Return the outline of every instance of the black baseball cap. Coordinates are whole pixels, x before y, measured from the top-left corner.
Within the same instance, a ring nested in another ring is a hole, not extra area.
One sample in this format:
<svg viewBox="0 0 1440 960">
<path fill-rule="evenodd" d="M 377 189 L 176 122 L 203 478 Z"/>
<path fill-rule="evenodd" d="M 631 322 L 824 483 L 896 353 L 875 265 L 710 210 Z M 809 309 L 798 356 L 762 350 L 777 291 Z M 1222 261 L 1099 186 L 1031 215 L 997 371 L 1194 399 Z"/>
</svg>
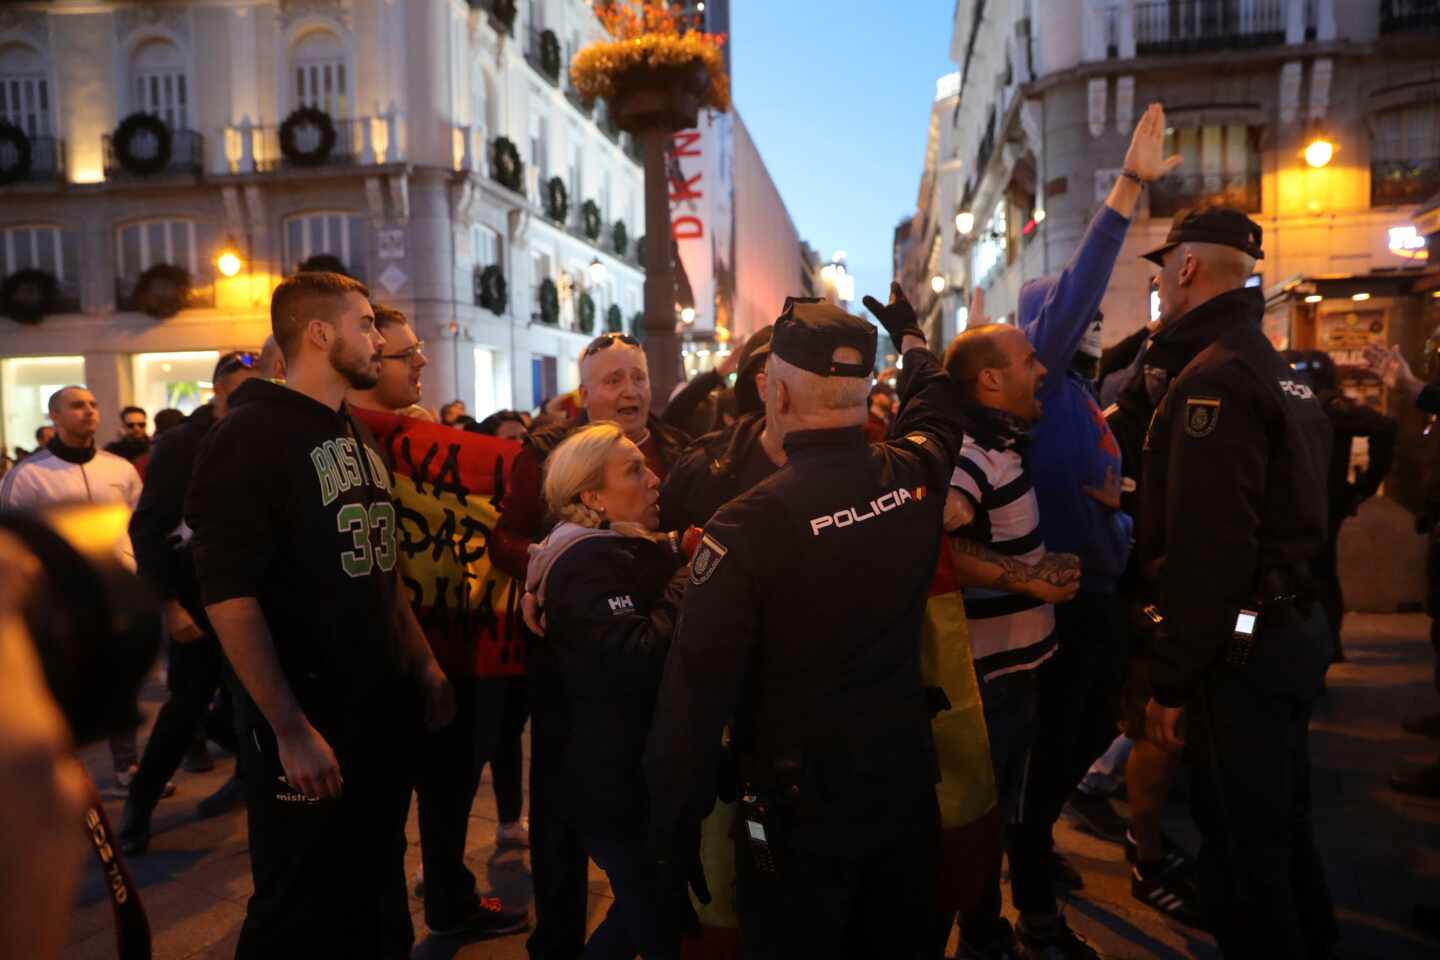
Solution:
<svg viewBox="0 0 1440 960">
<path fill-rule="evenodd" d="M 1165 253 L 1184 242 L 1196 242 L 1220 244 L 1240 250 L 1258 260 L 1264 257 L 1262 247 L 1263 229 L 1243 212 L 1230 207 L 1213 206 L 1201 208 L 1182 209 L 1175 215 L 1169 232 L 1163 245 L 1141 256 L 1159 266 Z"/>
<path fill-rule="evenodd" d="M 869 377 L 872 373 L 877 353 L 877 332 L 871 324 L 820 298 L 799 298 L 787 297 L 782 314 L 775 323 L 770 348 L 772 354 L 799 368 L 820 376 Z M 842 363 L 833 360 L 834 351 L 844 347 L 854 348 L 861 353 L 861 363 Z"/>
</svg>

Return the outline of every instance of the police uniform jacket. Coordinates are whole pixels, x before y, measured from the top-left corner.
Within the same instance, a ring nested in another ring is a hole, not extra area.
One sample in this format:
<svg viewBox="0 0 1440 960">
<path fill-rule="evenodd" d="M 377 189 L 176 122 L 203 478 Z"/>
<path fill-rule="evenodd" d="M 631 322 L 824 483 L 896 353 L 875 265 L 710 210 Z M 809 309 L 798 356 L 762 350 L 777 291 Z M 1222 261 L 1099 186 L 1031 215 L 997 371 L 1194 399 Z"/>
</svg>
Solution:
<svg viewBox="0 0 1440 960">
<path fill-rule="evenodd" d="M 1153 418 L 1145 443 L 1139 530 L 1142 561 L 1155 578 L 1164 624 L 1151 650 L 1151 677 L 1156 701 L 1166 706 L 1183 706 L 1218 663 L 1233 635 L 1238 612 L 1295 590 L 1325 539 L 1327 523 L 1326 473 L 1330 456 L 1331 428 L 1318 399 L 1276 352 L 1261 328 L 1265 303 L 1258 289 L 1236 289 L 1211 299 L 1157 335 L 1154 349 L 1198 348 L 1198 352 L 1171 383 Z M 1288 650 L 1278 628 L 1295 616 L 1292 608 L 1263 609 L 1254 672 L 1267 686 L 1314 694 L 1329 652 L 1313 650 L 1308 640 Z"/>
<path fill-rule="evenodd" d="M 788 818 L 786 843 L 822 851 L 838 847 L 850 851 L 881 841 L 896 826 L 888 811 L 901 804 L 912 810 L 920 792 L 932 792 L 936 777 L 927 703 L 921 680 L 919 638 L 929 582 L 938 556 L 945 494 L 962 433 L 952 385 L 928 351 L 912 350 L 904 357 L 908 397 L 890 442 L 871 445 L 860 427 L 795 432 L 785 438 L 788 465 L 716 512 L 691 563 L 691 579 L 664 675 L 644 765 L 651 792 L 652 842 L 673 844 L 679 824 L 698 821 L 712 806 L 722 727 L 734 717 L 734 743 L 745 780 L 778 801 Z"/>
<path fill-rule="evenodd" d="M 661 491 L 661 529 L 681 532 L 690 526 L 703 527 L 716 510 L 742 492 L 739 472 L 743 459 L 758 445 L 765 426 L 764 410 L 745 415 L 730 425 L 699 438 L 677 461 L 666 478 Z"/>
</svg>

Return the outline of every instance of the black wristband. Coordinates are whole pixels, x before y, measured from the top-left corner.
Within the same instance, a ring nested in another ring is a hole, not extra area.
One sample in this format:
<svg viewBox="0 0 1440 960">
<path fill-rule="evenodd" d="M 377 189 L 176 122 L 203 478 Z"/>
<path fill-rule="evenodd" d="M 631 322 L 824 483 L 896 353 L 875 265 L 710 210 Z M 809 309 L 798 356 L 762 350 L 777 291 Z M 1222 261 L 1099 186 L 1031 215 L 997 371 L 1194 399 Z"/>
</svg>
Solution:
<svg viewBox="0 0 1440 960">
<path fill-rule="evenodd" d="M 1122 168 L 1119 175 L 1132 181 L 1142 188 L 1148 183 L 1135 172 L 1127 168 Z"/>
</svg>

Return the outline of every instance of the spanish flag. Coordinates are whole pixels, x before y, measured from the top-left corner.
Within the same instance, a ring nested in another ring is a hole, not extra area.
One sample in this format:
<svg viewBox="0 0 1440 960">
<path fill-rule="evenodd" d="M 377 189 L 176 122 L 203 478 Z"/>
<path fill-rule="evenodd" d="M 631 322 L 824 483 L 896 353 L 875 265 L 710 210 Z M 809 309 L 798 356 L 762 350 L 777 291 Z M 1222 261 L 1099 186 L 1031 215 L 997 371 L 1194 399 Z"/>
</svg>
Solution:
<svg viewBox="0 0 1440 960">
<path fill-rule="evenodd" d="M 451 677 L 523 675 L 524 644 L 519 615 L 522 586 L 492 565 L 487 547 L 520 443 L 469 432 L 410 417 L 354 408 L 352 412 L 374 435 L 394 468 L 401 578 L 438 661 Z"/>
</svg>

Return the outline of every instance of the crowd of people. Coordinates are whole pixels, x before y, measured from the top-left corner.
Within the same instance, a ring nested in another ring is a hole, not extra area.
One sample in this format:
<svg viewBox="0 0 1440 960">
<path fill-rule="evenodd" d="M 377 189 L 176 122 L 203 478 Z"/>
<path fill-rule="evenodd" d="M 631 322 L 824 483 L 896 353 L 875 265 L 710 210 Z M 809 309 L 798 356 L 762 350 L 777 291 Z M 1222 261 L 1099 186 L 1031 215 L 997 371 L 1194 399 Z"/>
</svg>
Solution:
<svg viewBox="0 0 1440 960">
<path fill-rule="evenodd" d="M 1339 937 L 1309 816 L 1307 718 L 1339 647 L 1338 527 L 1387 471 L 1395 424 L 1343 398 L 1327 357 L 1278 354 L 1262 332 L 1263 297 L 1245 284 L 1263 255 L 1262 228 L 1235 209 L 1187 210 L 1147 259 L 1158 267 L 1159 320 L 1104 352 L 1101 303 L 1143 189 L 1180 162 L 1163 154 L 1165 113 L 1153 104 L 1140 119 L 1113 186 L 1063 271 L 1022 288 L 1014 323 L 990 322 L 977 293 L 967 330 L 943 348 L 929 343 L 899 287 L 865 304 L 903 357 L 896 384 L 876 376 L 877 328 L 825 301 L 789 297 L 777 319 L 654 411 L 645 350 L 623 332 L 597 336 L 580 356 L 580 387 L 537 410 L 471 417 L 459 400 L 432 412 L 420 405 L 426 348 L 405 316 L 340 274 L 299 272 L 275 289 L 265 347 L 219 358 L 210 402 L 148 438 L 145 410 L 126 407 L 119 441 L 97 449 L 100 412 L 90 391 L 67 386 L 49 401 L 54 430 L 4 476 L 0 507 L 14 511 L 74 500 L 121 503 L 133 510 L 123 554 L 162 601 L 170 691 L 141 754 L 131 727 L 110 737 L 116 786 L 128 792 L 117 840 L 128 857 L 147 854 L 153 813 L 182 764 L 203 765 L 207 739 L 236 754 L 236 777 L 200 805 L 203 816 L 245 806 L 254 886 L 236 956 L 405 958 L 414 942 L 403 864 L 406 817 L 417 796 L 423 872 L 413 879 L 431 935 L 485 937 L 526 929 L 533 959 L 806 956 L 941 958 L 958 924 L 961 957 L 1095 958 L 1102 954 L 1066 923 L 1059 897 L 1085 879 L 1055 848 L 1054 827 L 1067 810 L 1085 830 L 1124 847 L 1137 902 L 1215 937 L 1228 958 L 1330 958 Z M 524 591 L 525 676 L 485 676 L 422 628 L 405 589 L 394 466 L 359 412 L 370 409 L 518 442 L 487 556 Z M 464 861 L 472 805 L 486 764 L 492 766 L 501 845 L 530 846 L 534 915 L 485 895 Z M 979 744 L 958 762 L 932 731 L 954 704 L 920 644 L 940 582 L 963 592 L 963 620 L 940 633 L 984 711 Z M 944 842 L 936 774 L 960 762 L 994 788 L 989 843 Z M 1182 761 L 1203 846 L 1194 857 L 1161 830 L 1161 815 Z M 587 938 L 590 861 L 607 874 L 614 905 Z M 1374 366 L 1438 408 L 1397 354 L 1382 353 Z M 1349 482 L 1350 440 L 1370 437 L 1371 471 Z M 530 724 L 529 819 L 523 818 L 522 730 Z M 1005 857 L 1015 922 L 1001 913 Z M 1129 819 L 1109 799 L 1125 782 Z"/>
</svg>

